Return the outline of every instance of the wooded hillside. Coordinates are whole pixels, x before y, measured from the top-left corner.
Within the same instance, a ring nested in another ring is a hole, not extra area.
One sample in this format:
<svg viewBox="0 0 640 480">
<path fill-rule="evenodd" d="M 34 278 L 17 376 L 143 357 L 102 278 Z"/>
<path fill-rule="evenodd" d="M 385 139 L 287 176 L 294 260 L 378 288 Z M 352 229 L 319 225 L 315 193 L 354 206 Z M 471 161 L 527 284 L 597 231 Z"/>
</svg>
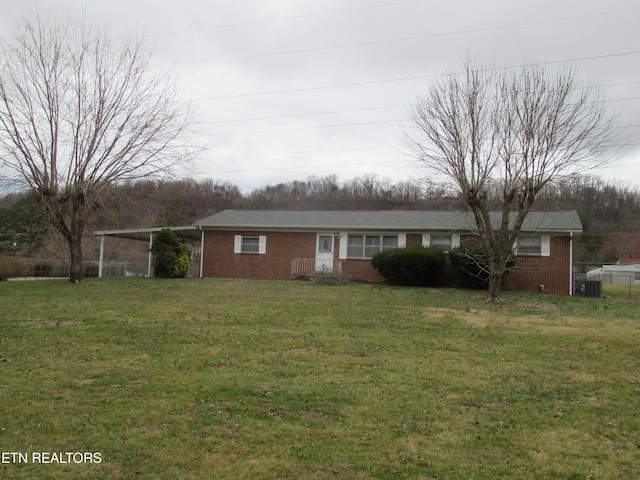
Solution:
<svg viewBox="0 0 640 480">
<path fill-rule="evenodd" d="M 409 180 L 397 183 L 369 174 L 340 183 L 336 175 L 309 177 L 305 180 L 288 182 L 269 186 L 244 194 L 233 183 L 210 180 L 143 180 L 120 185 L 109 198 L 95 217 L 87 233 L 87 259 L 92 260 L 98 247 L 91 234 L 92 230 L 188 225 L 196 220 L 226 209 L 374 210 L 395 209 L 447 210 L 464 209 L 464 202 L 441 185 Z M 581 217 L 586 232 L 576 240 L 576 261 L 612 262 L 621 257 L 640 257 L 640 193 L 639 189 L 612 184 L 596 177 L 584 176 L 567 180 L 545 191 L 537 209 L 576 209 Z M 26 194 L 9 194 L 0 199 L 0 250 L 6 254 L 28 257 L 55 257 L 64 258 L 65 250 L 57 245 L 56 236 L 46 228 L 46 221 L 32 198 Z M 141 243 L 135 249 L 143 258 L 146 253 L 146 246 Z M 131 254 L 131 246 L 122 248 Z M 116 249 L 112 256 L 120 256 Z"/>
</svg>

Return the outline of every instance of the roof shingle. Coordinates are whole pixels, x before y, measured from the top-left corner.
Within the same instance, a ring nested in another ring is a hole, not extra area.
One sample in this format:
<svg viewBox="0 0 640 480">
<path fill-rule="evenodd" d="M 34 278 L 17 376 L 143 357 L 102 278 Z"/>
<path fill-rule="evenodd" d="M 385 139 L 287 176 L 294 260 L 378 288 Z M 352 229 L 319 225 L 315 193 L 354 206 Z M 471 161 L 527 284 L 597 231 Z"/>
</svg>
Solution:
<svg viewBox="0 0 640 480">
<path fill-rule="evenodd" d="M 225 210 L 198 221 L 193 225 L 208 229 L 233 229 L 305 231 L 309 230 L 412 231 L 472 231 L 476 228 L 471 213 L 459 211 L 422 211 L 396 210 L 374 211 L 318 211 L 252 210 Z M 582 226 L 576 211 L 551 211 L 539 212 L 530 212 L 525 220 L 522 230 L 532 232 L 582 232 Z M 492 219 L 497 228 L 499 223 L 500 212 L 492 212 Z M 515 212 L 511 217 L 512 222 L 515 218 Z"/>
</svg>

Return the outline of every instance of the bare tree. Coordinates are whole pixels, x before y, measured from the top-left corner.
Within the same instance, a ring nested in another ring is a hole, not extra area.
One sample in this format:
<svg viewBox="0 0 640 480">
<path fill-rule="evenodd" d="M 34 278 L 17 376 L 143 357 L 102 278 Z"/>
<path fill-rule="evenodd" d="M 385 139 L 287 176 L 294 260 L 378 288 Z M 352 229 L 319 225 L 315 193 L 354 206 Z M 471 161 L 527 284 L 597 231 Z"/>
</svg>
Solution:
<svg viewBox="0 0 640 480">
<path fill-rule="evenodd" d="M 185 132 L 190 118 L 188 104 L 178 102 L 175 78 L 169 73 L 160 73 L 153 67 L 151 53 L 144 48 L 140 40 L 111 41 L 106 31 L 93 28 L 80 19 L 57 21 L 34 12 L 18 23 L 15 37 L 0 41 L 0 160 L 4 174 L 28 187 L 47 213 L 53 227 L 61 233 L 69 247 L 71 267 L 69 281 L 75 283 L 82 279 L 82 236 L 89 219 L 101 205 L 104 196 L 114 184 L 125 180 L 164 173 L 188 160 L 190 151 L 185 141 Z"/>
<path fill-rule="evenodd" d="M 485 250 L 489 275 L 488 300 L 500 299 L 503 280 L 510 267 L 514 246 L 527 215 L 535 205 L 539 194 L 546 186 L 563 177 L 585 171 L 597 160 L 603 161 L 601 154 L 611 142 L 614 130 L 615 117 L 608 115 L 600 91 L 579 84 L 576 69 L 566 67 L 553 72 L 542 65 L 526 65 L 517 70 L 497 69 L 467 60 L 462 72 L 446 74 L 431 87 L 426 95 L 418 99 L 411 113 L 411 129 L 406 132 L 406 141 L 429 170 L 446 178 L 460 193 L 473 216 L 479 240 Z M 500 208 L 498 215 L 492 214 L 489 191 L 498 192 Z"/>
</svg>

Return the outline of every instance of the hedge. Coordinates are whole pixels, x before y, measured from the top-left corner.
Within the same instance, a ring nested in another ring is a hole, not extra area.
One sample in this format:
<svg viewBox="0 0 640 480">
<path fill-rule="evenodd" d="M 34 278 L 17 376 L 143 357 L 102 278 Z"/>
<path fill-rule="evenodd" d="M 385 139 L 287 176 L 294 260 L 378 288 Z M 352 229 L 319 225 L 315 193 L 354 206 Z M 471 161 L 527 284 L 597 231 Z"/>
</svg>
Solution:
<svg viewBox="0 0 640 480">
<path fill-rule="evenodd" d="M 415 286 L 426 286 L 434 284 L 445 263 L 446 258 L 444 253 L 441 249 L 434 247 L 419 247 L 401 248 L 384 251 L 374 255 L 371 262 L 381 275 L 391 283 L 396 285 Z"/>
<path fill-rule="evenodd" d="M 481 245 L 473 244 L 468 244 L 452 249 L 449 254 L 449 259 L 455 268 L 465 280 L 466 286 L 473 288 L 485 288 L 489 281 L 489 273 L 487 265 L 487 256 L 485 250 Z M 512 256 L 508 263 L 508 269 L 514 268 L 516 262 L 516 257 Z"/>
</svg>

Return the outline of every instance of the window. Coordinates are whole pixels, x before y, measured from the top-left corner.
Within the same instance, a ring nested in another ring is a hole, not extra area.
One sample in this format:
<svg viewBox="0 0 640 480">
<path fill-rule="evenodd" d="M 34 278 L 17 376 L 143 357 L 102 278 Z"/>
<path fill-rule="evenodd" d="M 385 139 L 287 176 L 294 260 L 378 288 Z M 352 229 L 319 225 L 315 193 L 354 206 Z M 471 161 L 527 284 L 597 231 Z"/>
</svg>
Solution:
<svg viewBox="0 0 640 480">
<path fill-rule="evenodd" d="M 398 235 L 348 235 L 347 252 L 347 256 L 350 258 L 370 258 L 375 254 L 381 251 L 390 250 L 398 247 Z"/>
<path fill-rule="evenodd" d="M 550 256 L 551 252 L 551 237 L 547 235 L 540 236 L 523 236 L 517 239 L 515 251 L 517 255 L 534 256 Z"/>
<path fill-rule="evenodd" d="M 451 234 L 431 234 L 430 242 L 430 246 L 434 247 L 439 248 L 445 251 L 450 251 L 453 247 L 453 239 Z"/>
<path fill-rule="evenodd" d="M 542 249 L 542 237 L 520 237 L 517 242 L 517 255 L 541 255 Z"/>
<path fill-rule="evenodd" d="M 236 235 L 235 238 L 234 249 L 234 253 L 241 253 L 262 254 L 266 254 L 266 236 L 250 236 Z"/>
<path fill-rule="evenodd" d="M 333 250 L 333 237 L 330 235 L 320 235 L 318 238 L 318 253 L 323 254 L 332 254 Z"/>
<path fill-rule="evenodd" d="M 241 253 L 259 253 L 259 237 L 249 237 L 243 236 L 241 242 Z"/>
<path fill-rule="evenodd" d="M 451 249 L 456 248 L 460 246 L 460 233 L 424 233 L 423 236 L 422 245 L 426 247 L 434 247 L 439 248 L 445 252 L 449 252 Z"/>
</svg>

